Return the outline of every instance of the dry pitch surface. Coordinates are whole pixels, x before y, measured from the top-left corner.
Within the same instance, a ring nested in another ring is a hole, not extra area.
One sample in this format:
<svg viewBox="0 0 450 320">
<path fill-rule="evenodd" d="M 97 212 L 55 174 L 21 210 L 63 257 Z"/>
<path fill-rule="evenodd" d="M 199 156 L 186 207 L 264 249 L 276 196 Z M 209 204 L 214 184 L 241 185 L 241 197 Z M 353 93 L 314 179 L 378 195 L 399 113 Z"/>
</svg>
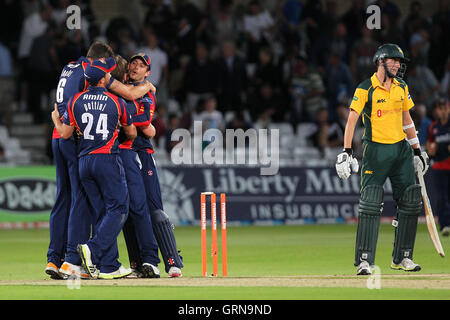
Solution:
<svg viewBox="0 0 450 320">
<path fill-rule="evenodd" d="M 334 275 L 322 276 L 298 276 L 276 277 L 229 277 L 225 278 L 199 277 L 187 277 L 175 279 L 164 278 L 156 279 L 147 279 L 127 278 L 115 280 L 83 280 L 80 285 L 104 286 L 137 286 L 192 287 L 212 286 L 235 287 L 338 287 L 367 288 L 368 282 L 380 280 L 378 283 L 381 288 L 436 289 L 446 289 L 450 290 L 450 274 L 405 274 L 379 276 L 378 280 L 375 275 L 370 277 Z M 67 285 L 67 282 L 63 280 L 48 280 L 26 280 L 0 281 L 0 286 L 5 285 Z"/>
</svg>

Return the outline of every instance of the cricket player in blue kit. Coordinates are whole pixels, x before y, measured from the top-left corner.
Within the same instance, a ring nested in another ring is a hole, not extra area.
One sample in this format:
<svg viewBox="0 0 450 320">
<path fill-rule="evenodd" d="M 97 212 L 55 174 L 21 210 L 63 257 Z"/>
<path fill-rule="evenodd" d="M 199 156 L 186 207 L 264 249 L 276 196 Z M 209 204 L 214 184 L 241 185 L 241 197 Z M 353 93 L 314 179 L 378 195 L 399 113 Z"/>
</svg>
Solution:
<svg viewBox="0 0 450 320">
<path fill-rule="evenodd" d="M 117 142 L 119 122 L 130 140 L 136 136 L 136 129 L 131 121 L 131 117 L 127 114 L 125 104 L 116 96 L 108 92 L 105 88 L 108 82 L 107 76 L 115 67 L 114 58 L 110 57 L 104 61 L 96 60 L 85 67 L 85 76 L 90 85 L 86 91 L 77 94 L 69 101 L 68 110 L 64 115 L 63 124 L 60 120 L 56 109 L 52 114 L 52 118 L 58 131 L 63 138 L 70 138 L 75 128 L 81 134 L 78 149 L 80 179 L 90 201 L 94 207 L 105 207 L 104 217 L 95 217 L 96 225 L 96 230 L 93 238 L 86 242 L 79 244 L 77 248 L 84 266 L 92 278 L 113 279 L 121 278 L 130 274 L 131 270 L 123 267 L 118 260 L 117 238 L 128 215 L 129 196 L 124 172 Z M 99 264 L 99 269 L 95 266 Z"/>
<path fill-rule="evenodd" d="M 142 177 L 144 182 L 146 195 L 154 232 L 165 265 L 165 269 L 169 277 L 182 277 L 181 269 L 183 266 L 182 258 L 178 252 L 173 227 L 168 215 L 164 212 L 160 187 L 157 170 L 152 154 L 154 152 L 153 147 L 147 135 L 138 129 L 138 135 L 133 142 L 132 148 L 137 152 L 142 166 L 141 171 Z M 138 53 L 130 58 L 128 69 L 128 81 L 134 85 L 137 85 L 144 80 L 151 70 L 151 59 L 143 53 Z M 156 104 L 156 97 L 151 91 L 143 97 L 135 101 L 139 107 L 140 112 L 147 115 L 146 122 L 151 123 Z M 124 228 L 124 235 L 127 233 L 126 228 L 133 227 L 128 225 Z M 129 250 L 129 256 L 134 253 Z M 133 257 L 138 261 L 139 257 Z M 128 242 L 130 239 L 124 238 Z"/>
<path fill-rule="evenodd" d="M 80 269 L 81 261 L 76 249 L 78 243 L 87 241 L 90 236 L 93 210 L 81 185 L 78 172 L 78 161 L 76 153 L 77 134 L 67 140 L 62 139 L 55 128 L 52 138 L 52 147 L 56 168 L 57 192 L 55 204 L 50 215 L 50 241 L 47 256 L 47 264 L 45 272 L 55 279 L 65 278 L 74 273 L 82 278 L 89 276 Z M 107 44 L 100 42 L 94 42 L 90 47 L 87 53 L 87 57 L 81 57 L 75 62 L 71 62 L 63 68 L 56 90 L 56 101 L 60 118 L 66 112 L 69 99 L 79 92 L 86 90 L 88 83 L 84 76 L 84 71 L 87 65 L 94 60 L 113 56 L 113 51 Z M 108 82 L 109 89 L 123 96 L 133 99 L 141 96 L 150 90 L 156 90 L 148 81 L 139 87 L 129 88 L 111 78 Z M 103 208 L 94 208 L 99 211 Z"/>
<path fill-rule="evenodd" d="M 123 229 L 128 249 L 130 237 L 135 241 L 136 255 L 140 258 L 139 265 L 139 275 L 136 269 L 136 265 L 137 261 L 130 259 L 130 266 L 139 277 L 148 278 L 160 278 L 160 272 L 157 266 L 160 261 L 158 254 L 158 245 L 155 238 L 147 202 L 144 184 L 140 169 L 141 165 L 137 154 L 132 148 L 133 140 L 126 138 L 122 129 L 119 134 L 119 142 L 120 156 L 122 160 L 125 171 L 126 179 L 130 197 L 129 211 L 129 215 Z M 133 123 L 140 132 L 144 133 L 148 137 L 153 137 L 155 132 L 153 127 L 150 122 L 149 115 L 143 111 L 137 101 L 133 100 L 126 103 L 127 112 L 132 118 Z M 117 80 L 125 80 L 128 62 L 119 55 L 115 57 L 117 66 L 112 73 Z M 133 228 L 125 227 L 129 224 L 133 224 Z M 129 230 L 133 233 L 130 235 Z"/>
<path fill-rule="evenodd" d="M 78 161 L 76 147 L 76 133 L 68 139 L 61 139 L 59 133 L 54 128 L 52 139 L 52 149 L 56 166 L 57 194 L 55 204 L 50 215 L 50 242 L 47 257 L 48 262 L 45 272 L 55 279 L 62 278 L 68 276 L 74 272 L 83 278 L 88 276 L 80 271 L 81 260 L 77 252 L 76 247 L 81 240 L 89 239 L 91 230 L 92 208 L 81 185 L 78 172 Z M 69 99 L 78 93 L 85 90 L 88 86 L 84 76 L 85 69 L 92 59 L 104 58 L 112 56 L 113 52 L 109 46 L 99 43 L 94 43 L 88 51 L 87 57 L 81 57 L 75 62 L 71 62 L 63 68 L 56 90 L 56 102 L 60 117 L 66 112 Z"/>
</svg>

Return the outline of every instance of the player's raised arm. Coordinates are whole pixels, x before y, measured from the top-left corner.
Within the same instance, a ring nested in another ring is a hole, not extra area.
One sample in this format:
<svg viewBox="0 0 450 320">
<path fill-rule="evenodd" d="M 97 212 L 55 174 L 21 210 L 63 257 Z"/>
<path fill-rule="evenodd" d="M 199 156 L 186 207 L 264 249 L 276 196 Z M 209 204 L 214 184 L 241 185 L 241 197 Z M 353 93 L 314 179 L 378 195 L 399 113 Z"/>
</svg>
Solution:
<svg viewBox="0 0 450 320">
<path fill-rule="evenodd" d="M 156 92 L 156 88 L 149 81 L 145 81 L 141 84 L 134 86 L 128 86 L 115 79 L 111 77 L 108 84 L 107 89 L 111 90 L 111 91 L 127 100 L 134 100 L 139 98 L 143 96 L 150 91 L 154 93 Z"/>
</svg>

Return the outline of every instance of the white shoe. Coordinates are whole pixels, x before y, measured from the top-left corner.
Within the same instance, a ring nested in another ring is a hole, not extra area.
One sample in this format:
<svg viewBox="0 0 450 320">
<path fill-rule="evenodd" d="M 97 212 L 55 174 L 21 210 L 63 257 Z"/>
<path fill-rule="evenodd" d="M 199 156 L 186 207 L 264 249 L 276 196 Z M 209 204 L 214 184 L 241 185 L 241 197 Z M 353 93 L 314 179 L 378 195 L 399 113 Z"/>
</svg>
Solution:
<svg viewBox="0 0 450 320">
<path fill-rule="evenodd" d="M 61 273 L 59 269 L 54 263 L 50 262 L 48 262 L 46 267 L 45 269 L 45 273 L 49 275 L 50 275 L 51 278 L 57 280 L 64 279 L 64 277 Z"/>
<path fill-rule="evenodd" d="M 143 263 L 142 266 L 142 272 L 144 276 L 142 277 L 147 278 L 160 278 L 160 270 L 155 266 L 149 263 Z"/>
<path fill-rule="evenodd" d="M 447 226 L 443 228 L 441 232 L 442 236 L 446 237 L 450 235 L 450 226 Z"/>
<path fill-rule="evenodd" d="M 415 263 L 410 259 L 408 258 L 404 258 L 401 262 L 400 264 L 395 264 L 393 261 L 391 264 L 391 268 L 395 270 L 402 270 L 412 272 L 416 272 L 421 270 L 421 266 Z"/>
<path fill-rule="evenodd" d="M 367 261 L 363 261 L 358 265 L 357 275 L 371 275 L 371 271 L 369 263 Z"/>
<path fill-rule="evenodd" d="M 74 276 L 81 279 L 88 279 L 90 278 L 89 274 L 85 269 L 80 266 L 76 265 L 66 262 L 64 262 L 59 271 L 64 277 L 66 279 L 72 276 Z"/>
<path fill-rule="evenodd" d="M 77 246 L 77 250 L 82 260 L 82 263 L 88 272 L 91 278 L 95 279 L 99 278 L 98 277 L 99 272 L 96 267 L 92 262 L 91 256 L 91 252 L 87 244 L 80 244 Z"/>
<path fill-rule="evenodd" d="M 131 274 L 132 270 L 130 268 L 126 268 L 121 265 L 117 270 L 110 273 L 104 273 L 100 272 L 98 278 L 101 279 L 105 279 L 109 280 L 114 279 L 118 279 L 126 277 Z"/>
<path fill-rule="evenodd" d="M 171 278 L 182 277 L 182 273 L 180 268 L 176 267 L 175 268 L 174 266 L 169 269 L 168 276 Z"/>
</svg>

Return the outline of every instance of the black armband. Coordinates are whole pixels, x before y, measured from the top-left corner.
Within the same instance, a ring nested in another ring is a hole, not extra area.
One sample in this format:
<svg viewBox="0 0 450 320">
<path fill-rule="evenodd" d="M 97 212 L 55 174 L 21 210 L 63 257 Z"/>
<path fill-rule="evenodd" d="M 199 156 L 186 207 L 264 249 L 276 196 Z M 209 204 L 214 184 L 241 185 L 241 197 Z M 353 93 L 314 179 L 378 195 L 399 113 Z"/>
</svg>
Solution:
<svg viewBox="0 0 450 320">
<path fill-rule="evenodd" d="M 111 76 L 109 82 L 106 86 L 106 90 L 107 88 L 109 91 L 110 86 L 111 86 L 115 79 Z"/>
</svg>

